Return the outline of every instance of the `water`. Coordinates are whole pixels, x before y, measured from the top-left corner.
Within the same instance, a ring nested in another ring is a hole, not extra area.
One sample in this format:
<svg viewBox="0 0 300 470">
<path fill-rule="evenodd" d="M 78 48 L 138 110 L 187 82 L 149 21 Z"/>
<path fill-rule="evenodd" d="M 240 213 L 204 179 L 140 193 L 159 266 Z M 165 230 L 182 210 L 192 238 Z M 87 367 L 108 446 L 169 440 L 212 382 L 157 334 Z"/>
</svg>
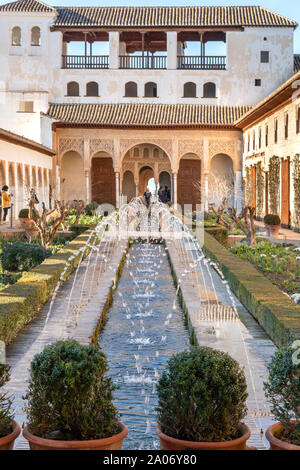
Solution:
<svg viewBox="0 0 300 470">
<path fill-rule="evenodd" d="M 157 403 L 156 388 L 157 381 L 168 360 L 172 355 L 189 347 L 189 335 L 184 323 L 184 317 L 178 302 L 165 250 L 163 245 L 145 243 L 133 245 L 130 249 L 119 285 L 114 297 L 114 302 L 107 315 L 108 320 L 104 330 L 99 339 L 103 352 L 107 355 L 110 369 L 109 374 L 113 379 L 114 383 L 120 387 L 115 393 L 115 405 L 122 415 L 121 420 L 129 427 L 129 434 L 123 445 L 123 449 L 152 449 L 159 448 L 159 442 L 155 432 L 156 417 L 155 408 Z"/>
</svg>

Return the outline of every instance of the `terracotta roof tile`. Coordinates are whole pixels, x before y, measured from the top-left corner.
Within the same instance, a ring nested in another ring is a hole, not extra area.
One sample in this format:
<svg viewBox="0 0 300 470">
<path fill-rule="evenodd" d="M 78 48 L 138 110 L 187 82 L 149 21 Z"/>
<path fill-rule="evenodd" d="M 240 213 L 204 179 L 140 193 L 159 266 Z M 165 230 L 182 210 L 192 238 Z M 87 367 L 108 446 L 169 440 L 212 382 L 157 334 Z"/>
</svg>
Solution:
<svg viewBox="0 0 300 470">
<path fill-rule="evenodd" d="M 251 108 L 248 106 L 228 106 L 192 105 L 144 104 L 50 104 L 47 114 L 47 116 L 61 123 L 72 125 L 96 125 L 106 127 L 181 127 L 222 126 L 230 126 Z"/>
<path fill-rule="evenodd" d="M 296 22 L 260 6 L 223 6 L 218 7 L 210 6 L 192 6 L 190 7 L 57 7 L 58 15 L 55 24 L 57 26 L 79 26 L 118 27 L 180 27 L 184 26 L 193 27 L 211 27 L 226 26 L 230 27 L 251 26 L 284 26 L 297 27 Z"/>
</svg>

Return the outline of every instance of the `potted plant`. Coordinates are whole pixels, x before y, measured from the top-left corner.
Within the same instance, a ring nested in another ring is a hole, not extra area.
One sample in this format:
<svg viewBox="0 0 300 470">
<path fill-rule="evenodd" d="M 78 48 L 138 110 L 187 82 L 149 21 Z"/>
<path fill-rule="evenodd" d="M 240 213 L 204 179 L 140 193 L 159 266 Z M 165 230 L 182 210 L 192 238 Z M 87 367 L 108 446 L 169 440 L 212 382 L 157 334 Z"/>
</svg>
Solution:
<svg viewBox="0 0 300 470">
<path fill-rule="evenodd" d="M 281 224 L 281 220 L 279 216 L 273 214 L 269 214 L 265 216 L 264 220 L 265 226 L 267 233 L 268 236 L 273 238 L 277 238 L 280 230 Z"/>
<path fill-rule="evenodd" d="M 271 410 L 277 422 L 268 428 L 266 435 L 272 450 L 300 450 L 300 367 L 299 360 L 294 356 L 297 354 L 292 347 L 287 347 L 277 351 L 269 366 L 269 378 L 265 385 L 266 396 L 272 405 Z"/>
<path fill-rule="evenodd" d="M 13 420 L 13 416 L 11 408 L 12 406 L 12 398 L 7 395 L 7 393 L 3 393 L 0 391 L 0 450 L 13 450 L 15 440 L 19 435 L 21 431 L 20 426 Z M 9 366 L 0 363 L 0 389 L 2 388 L 9 379 Z"/>
<path fill-rule="evenodd" d="M 158 397 L 158 425 L 156 431 L 160 439 L 161 449 L 166 450 L 242 450 L 247 449 L 246 443 L 250 436 L 250 430 L 242 421 L 247 412 L 246 402 L 247 394 L 247 386 L 244 372 L 236 361 L 227 354 L 207 347 L 194 347 L 189 351 L 185 351 L 175 355 L 171 358 L 157 385 Z"/>
<path fill-rule="evenodd" d="M 70 449 L 87 450 L 121 450 L 123 440 L 128 434 L 128 428 L 119 421 L 117 411 L 112 403 L 115 388 L 111 379 L 105 376 L 108 369 L 106 356 L 102 353 L 99 346 L 92 344 L 85 346 L 80 344 L 76 341 L 68 339 L 49 345 L 40 353 L 36 355 L 31 363 L 29 385 L 26 396 L 27 404 L 25 408 L 28 424 L 23 431 L 23 436 L 27 439 L 32 450 L 66 450 Z"/>
</svg>

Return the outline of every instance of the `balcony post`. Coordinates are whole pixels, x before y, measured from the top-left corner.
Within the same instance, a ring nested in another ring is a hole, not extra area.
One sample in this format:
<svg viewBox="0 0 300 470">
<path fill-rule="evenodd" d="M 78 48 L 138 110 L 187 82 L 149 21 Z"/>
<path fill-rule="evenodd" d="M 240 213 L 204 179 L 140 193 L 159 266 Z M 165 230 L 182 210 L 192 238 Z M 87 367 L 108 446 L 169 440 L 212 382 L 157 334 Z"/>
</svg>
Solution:
<svg viewBox="0 0 300 470">
<path fill-rule="evenodd" d="M 167 68 L 172 70 L 177 69 L 177 32 L 175 31 L 168 31 L 167 34 Z"/>
<path fill-rule="evenodd" d="M 120 54 L 119 32 L 117 31 L 113 31 L 109 32 L 109 68 L 112 69 L 118 69 L 119 67 L 119 52 Z"/>
</svg>

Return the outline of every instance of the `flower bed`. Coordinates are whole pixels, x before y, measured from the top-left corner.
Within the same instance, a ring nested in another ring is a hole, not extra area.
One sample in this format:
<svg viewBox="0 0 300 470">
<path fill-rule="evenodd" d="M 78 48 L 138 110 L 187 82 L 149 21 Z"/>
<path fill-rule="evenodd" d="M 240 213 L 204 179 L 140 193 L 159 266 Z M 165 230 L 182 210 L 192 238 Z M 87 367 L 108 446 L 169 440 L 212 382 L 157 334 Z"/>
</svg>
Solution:
<svg viewBox="0 0 300 470">
<path fill-rule="evenodd" d="M 274 244 L 267 241 L 259 243 L 257 246 L 251 247 L 245 244 L 238 244 L 230 249 L 231 253 L 237 255 L 240 259 L 249 261 L 273 283 L 283 291 L 290 295 L 300 293 L 300 249 L 293 246 L 289 246 L 285 247 L 280 244 Z"/>
</svg>

